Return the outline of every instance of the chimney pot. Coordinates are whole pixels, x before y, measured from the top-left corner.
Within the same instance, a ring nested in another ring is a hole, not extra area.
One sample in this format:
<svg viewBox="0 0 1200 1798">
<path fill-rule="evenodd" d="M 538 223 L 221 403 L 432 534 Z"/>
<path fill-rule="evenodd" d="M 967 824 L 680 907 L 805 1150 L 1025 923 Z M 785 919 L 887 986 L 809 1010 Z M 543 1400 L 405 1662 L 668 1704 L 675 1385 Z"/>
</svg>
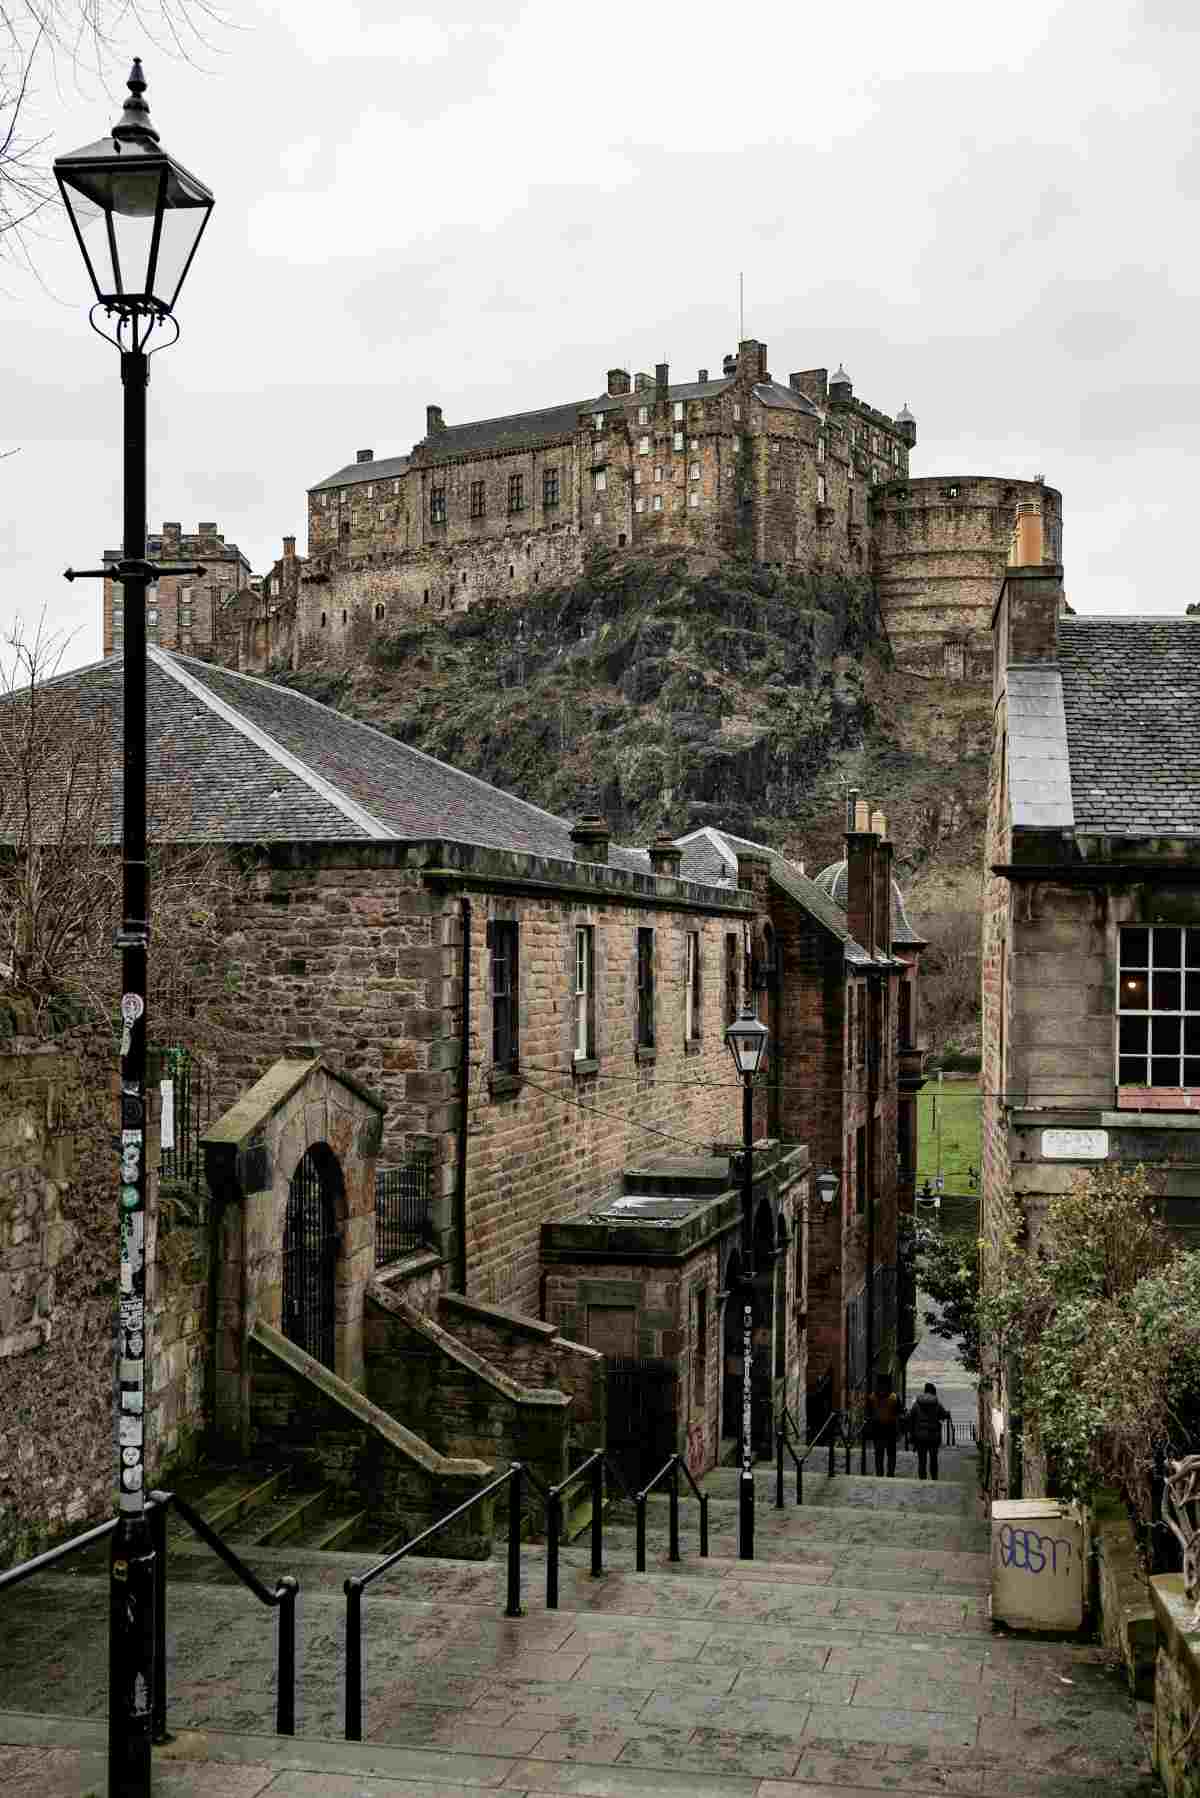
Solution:
<svg viewBox="0 0 1200 1798">
<path fill-rule="evenodd" d="M 877 808 L 871 813 L 870 828 L 873 834 L 882 839 L 886 837 L 886 821 L 885 816 L 881 809 Z"/>
<path fill-rule="evenodd" d="M 867 833 L 871 830 L 869 803 L 865 800 L 856 798 L 854 812 L 854 829 L 856 833 Z"/>
<path fill-rule="evenodd" d="M 707 383 L 709 379 L 709 372 L 707 368 L 700 368 L 698 371 L 698 379 L 699 383 Z"/>
<path fill-rule="evenodd" d="M 374 459 L 374 450 L 370 448 L 356 450 L 356 462 L 360 464 L 372 462 Z"/>
<path fill-rule="evenodd" d="M 285 536 L 282 541 L 283 545 L 284 559 L 289 560 L 293 559 L 295 555 L 295 545 L 296 541 L 295 536 Z"/>
<path fill-rule="evenodd" d="M 1019 503 L 1009 558 L 1009 567 L 1026 567 L 1041 566 L 1044 557 L 1043 522 L 1041 509 L 1036 501 L 1028 500 Z"/>
</svg>

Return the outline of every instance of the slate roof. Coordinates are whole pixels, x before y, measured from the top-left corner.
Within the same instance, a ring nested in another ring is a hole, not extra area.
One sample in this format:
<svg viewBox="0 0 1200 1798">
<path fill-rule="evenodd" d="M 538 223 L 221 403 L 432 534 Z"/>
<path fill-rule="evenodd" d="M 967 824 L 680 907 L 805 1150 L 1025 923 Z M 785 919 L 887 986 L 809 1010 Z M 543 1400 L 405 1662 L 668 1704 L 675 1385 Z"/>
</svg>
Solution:
<svg viewBox="0 0 1200 1798">
<path fill-rule="evenodd" d="M 753 390 L 754 397 L 769 408 L 798 411 L 810 416 L 821 417 L 820 410 L 806 395 L 778 382 L 757 383 Z"/>
<path fill-rule="evenodd" d="M 569 822 L 275 683 L 153 648 L 147 650 L 147 774 L 151 819 L 166 806 L 173 839 L 227 842 L 438 838 L 574 861 Z M 72 698 L 86 716 L 107 713 L 120 767 L 123 659 L 119 656 L 58 677 L 47 686 Z M 630 872 L 649 873 L 645 851 L 611 847 L 610 864 Z M 114 837 L 119 809 L 119 774 L 114 799 Z"/>
<path fill-rule="evenodd" d="M 768 857 L 772 882 L 805 910 L 845 945 L 846 960 L 857 966 L 871 966 L 874 958 L 849 935 L 845 911 L 816 880 L 810 878 L 774 849 L 708 826 L 675 840 L 684 851 L 682 878 L 719 886 L 732 875 L 736 883 L 736 860 L 739 850 L 756 852 Z M 910 937 L 895 940 L 923 944 L 911 931 L 900 901 L 900 910 Z M 900 891 L 895 887 L 894 902 Z"/>
<path fill-rule="evenodd" d="M 672 402 L 716 397 L 727 390 L 733 383 L 733 376 L 724 376 L 718 379 L 700 382 L 669 384 L 666 397 Z M 584 408 L 594 411 L 622 409 L 630 404 L 651 404 L 657 396 L 657 389 L 653 386 L 640 392 L 632 389 L 628 394 L 617 396 L 603 395 L 593 402 L 581 402 Z"/>
<path fill-rule="evenodd" d="M 1075 826 L 1078 831 L 1140 836 L 1200 833 L 1200 617 L 1060 617 L 1057 628 L 1057 660 L 1061 674 Z"/>
<path fill-rule="evenodd" d="M 578 428 L 579 413 L 582 409 L 595 408 L 595 402 L 585 399 L 570 404 L 459 425 L 449 425 L 424 437 L 414 449 L 420 451 L 422 463 L 497 451 L 513 451 L 536 446 L 549 440 L 573 436 Z"/>
<path fill-rule="evenodd" d="M 1008 786 L 1013 826 L 1040 829 L 1071 829 L 1075 822 L 1061 671 L 1048 664 L 1039 666 L 1014 666 L 1007 671 L 1008 715 Z"/>
<path fill-rule="evenodd" d="M 355 462 L 345 466 L 311 487 L 310 492 L 339 488 L 367 481 L 392 479 L 403 475 L 410 466 L 410 457 L 406 456 L 376 459 L 368 462 Z"/>
</svg>

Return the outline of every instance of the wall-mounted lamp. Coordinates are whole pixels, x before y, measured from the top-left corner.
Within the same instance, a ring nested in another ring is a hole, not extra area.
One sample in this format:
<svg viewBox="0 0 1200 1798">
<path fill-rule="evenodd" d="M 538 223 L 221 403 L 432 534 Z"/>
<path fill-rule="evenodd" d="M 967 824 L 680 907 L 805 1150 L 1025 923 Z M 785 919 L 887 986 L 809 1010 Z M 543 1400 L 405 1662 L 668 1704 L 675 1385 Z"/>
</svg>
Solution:
<svg viewBox="0 0 1200 1798">
<path fill-rule="evenodd" d="M 831 1207 L 837 1196 L 840 1183 L 839 1176 L 831 1169 L 825 1169 L 817 1175 L 815 1183 L 817 1193 L 823 1206 Z"/>
</svg>

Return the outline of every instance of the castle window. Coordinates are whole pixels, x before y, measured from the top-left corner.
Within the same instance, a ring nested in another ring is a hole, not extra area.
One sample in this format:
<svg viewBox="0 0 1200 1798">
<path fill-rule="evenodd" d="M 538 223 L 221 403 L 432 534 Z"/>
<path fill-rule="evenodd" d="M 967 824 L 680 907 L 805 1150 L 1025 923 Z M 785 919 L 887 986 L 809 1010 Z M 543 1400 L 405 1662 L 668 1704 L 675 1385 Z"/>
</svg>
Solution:
<svg viewBox="0 0 1200 1798">
<path fill-rule="evenodd" d="M 607 482 L 606 472 L 603 470 L 595 472 L 594 479 L 594 491 L 598 493 L 606 490 Z"/>
<path fill-rule="evenodd" d="M 663 469 L 661 465 L 655 467 L 654 472 L 654 478 L 655 482 L 661 482 L 663 477 Z"/>
<path fill-rule="evenodd" d="M 428 604 L 429 600 L 429 589 L 425 588 L 423 591 L 423 603 Z"/>
<path fill-rule="evenodd" d="M 822 506 L 826 505 L 827 493 L 825 476 L 818 473 L 816 486 L 817 492 L 817 505 Z"/>
<path fill-rule="evenodd" d="M 518 927 L 515 921 L 493 920 L 487 927 L 491 950 L 492 994 L 492 1036 L 493 1064 L 496 1069 L 507 1072 L 516 1072 L 518 1064 Z"/>
<path fill-rule="evenodd" d="M 826 440 L 823 436 L 818 438 L 817 443 L 817 460 L 819 464 L 825 462 L 826 452 Z"/>
<path fill-rule="evenodd" d="M 654 928 L 642 927 L 637 930 L 637 1047 L 652 1048 L 655 1042 L 654 967 Z"/>
<path fill-rule="evenodd" d="M 522 473 L 509 475 L 508 486 L 508 510 L 510 514 L 519 513 L 524 510 L 524 478 Z"/>
<path fill-rule="evenodd" d="M 559 505 L 559 472 L 558 467 L 544 469 L 543 474 L 543 506 L 547 507 Z"/>
<path fill-rule="evenodd" d="M 366 497 L 369 502 L 373 497 L 373 484 L 368 484 L 366 490 Z"/>
<path fill-rule="evenodd" d="M 595 1034 L 593 994 L 594 988 L 594 940 L 592 926 L 577 926 L 575 930 L 575 968 L 573 998 L 574 1002 L 574 1060 L 587 1059 L 594 1054 Z"/>
<path fill-rule="evenodd" d="M 374 611 L 374 616 L 377 621 L 383 620 L 385 616 L 385 608 L 384 604 L 380 602 L 375 604 Z"/>
<path fill-rule="evenodd" d="M 956 498 L 958 495 L 958 486 L 950 486 L 947 490 L 947 496 L 950 498 Z"/>
<path fill-rule="evenodd" d="M 327 614 L 323 610 L 320 617 L 320 624 L 321 628 L 327 628 Z"/>
<path fill-rule="evenodd" d="M 689 506 L 694 509 L 699 507 L 701 495 L 698 491 L 693 490 L 689 495 Z"/>
<path fill-rule="evenodd" d="M 593 515 L 593 523 L 595 527 L 599 527 L 602 523 L 602 516 L 600 512 L 595 512 Z"/>
<path fill-rule="evenodd" d="M 855 476 L 855 468 L 852 456 L 847 463 L 847 477 L 849 482 L 853 483 Z"/>
<path fill-rule="evenodd" d="M 638 407 L 638 417 L 637 421 L 639 426 L 646 426 L 649 422 L 649 408 L 643 405 Z"/>
<path fill-rule="evenodd" d="M 732 408 L 732 416 L 735 422 L 740 420 L 741 416 L 741 408 L 739 403 L 735 402 Z"/>
<path fill-rule="evenodd" d="M 639 439 L 639 454 L 644 456 L 650 454 L 650 440 L 648 436 L 644 435 Z"/>
<path fill-rule="evenodd" d="M 661 512 L 663 508 L 662 496 L 659 493 L 653 496 L 653 510 L 656 512 Z"/>
<path fill-rule="evenodd" d="M 486 500 L 486 489 L 484 480 L 475 480 L 470 483 L 470 518 L 479 520 L 485 516 Z"/>
<path fill-rule="evenodd" d="M 348 620 L 348 614 L 346 609 L 343 609 L 342 614 L 342 623 L 344 627 Z"/>
<path fill-rule="evenodd" d="M 623 547 L 626 545 L 627 539 L 626 533 L 622 532 L 618 536 L 618 543 L 619 547 Z"/>
<path fill-rule="evenodd" d="M 639 514 L 644 513 L 646 503 L 644 497 L 638 497 L 635 502 L 635 511 Z"/>
<path fill-rule="evenodd" d="M 700 479 L 701 475 L 700 463 L 694 463 L 690 465 L 689 476 L 692 481 L 696 481 Z"/>
<path fill-rule="evenodd" d="M 399 479 L 393 480 L 393 492 L 394 496 L 398 496 L 400 491 L 400 483 Z"/>
<path fill-rule="evenodd" d="M 604 428 L 604 413 L 598 412 L 593 416 L 594 428 L 597 433 L 601 433 Z"/>
<path fill-rule="evenodd" d="M 685 1037 L 688 1042 L 699 1040 L 701 1033 L 701 997 L 700 937 L 698 932 L 688 931 L 685 938 L 686 951 L 685 960 Z"/>
<path fill-rule="evenodd" d="M 434 524 L 444 524 L 446 520 L 446 490 L 445 485 L 430 487 L 430 522 Z"/>
<path fill-rule="evenodd" d="M 684 434 L 681 432 L 675 432 L 673 436 L 673 449 L 677 452 L 682 452 L 684 448 Z"/>
<path fill-rule="evenodd" d="M 699 449 L 699 440 L 694 438 L 690 440 L 689 446 L 691 453 L 696 453 Z"/>
<path fill-rule="evenodd" d="M 678 401 L 674 403 L 673 412 L 673 417 L 675 421 L 682 422 L 684 418 L 684 405 L 682 401 Z"/>
<path fill-rule="evenodd" d="M 780 443 L 778 439 L 771 439 L 770 449 L 772 454 L 778 454 L 780 450 Z"/>
<path fill-rule="evenodd" d="M 339 534 L 340 540 L 344 543 L 348 542 L 350 537 L 350 523 L 348 519 L 340 521 Z"/>
<path fill-rule="evenodd" d="M 642 480 L 642 470 L 639 468 L 635 468 L 633 474 L 634 484 L 641 484 Z"/>
</svg>

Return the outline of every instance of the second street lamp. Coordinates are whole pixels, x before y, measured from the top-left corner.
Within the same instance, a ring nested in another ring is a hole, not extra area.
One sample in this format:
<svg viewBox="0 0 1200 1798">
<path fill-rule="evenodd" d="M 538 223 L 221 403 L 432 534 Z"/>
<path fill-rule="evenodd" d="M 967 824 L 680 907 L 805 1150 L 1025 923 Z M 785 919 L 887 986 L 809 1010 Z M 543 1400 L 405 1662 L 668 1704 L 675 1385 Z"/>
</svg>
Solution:
<svg viewBox="0 0 1200 1798">
<path fill-rule="evenodd" d="M 738 1558 L 750 1560 L 754 1559 L 754 1488 L 752 1395 L 754 1278 L 753 1255 L 753 1082 L 765 1058 L 770 1033 L 757 1017 L 751 1003 L 746 1002 L 739 1017 L 726 1029 L 726 1041 L 743 1084 L 743 1110 L 741 1282 L 743 1341 L 743 1368 L 741 1466 L 739 1479 Z"/>
<path fill-rule="evenodd" d="M 149 1798 L 154 1701 L 163 1670 L 155 1666 L 155 1581 L 161 1577 L 145 1513 L 146 1287 L 146 1014 L 149 889 L 146 854 L 146 590 L 168 568 L 146 560 L 146 395 L 149 355 L 179 336 L 173 309 L 213 206 L 211 192 L 162 150 L 147 108 L 141 62 L 134 60 L 121 119 L 107 137 L 55 160 L 55 176 L 96 296 L 89 319 L 95 330 L 118 348 L 124 392 L 124 529 L 121 561 L 107 569 L 79 571 L 95 579 L 109 575 L 124 587 L 122 842 L 121 994 L 119 1223 L 120 1249 L 116 1406 L 119 1515 L 111 1549 L 108 1756 L 108 1798 Z M 170 573 L 205 572 L 173 564 Z"/>
</svg>

